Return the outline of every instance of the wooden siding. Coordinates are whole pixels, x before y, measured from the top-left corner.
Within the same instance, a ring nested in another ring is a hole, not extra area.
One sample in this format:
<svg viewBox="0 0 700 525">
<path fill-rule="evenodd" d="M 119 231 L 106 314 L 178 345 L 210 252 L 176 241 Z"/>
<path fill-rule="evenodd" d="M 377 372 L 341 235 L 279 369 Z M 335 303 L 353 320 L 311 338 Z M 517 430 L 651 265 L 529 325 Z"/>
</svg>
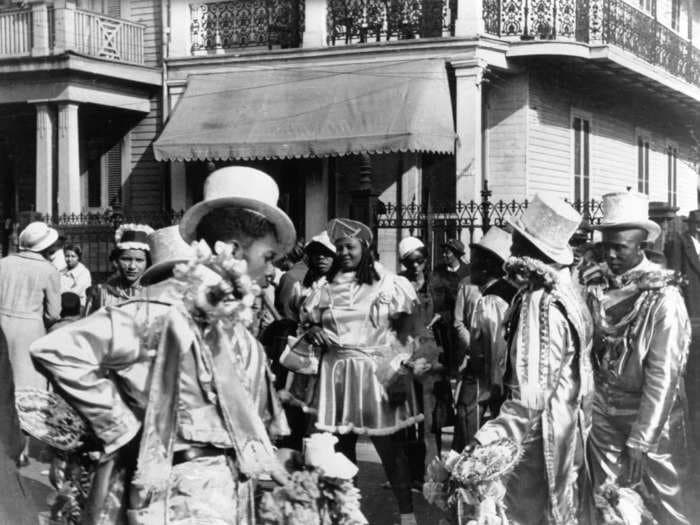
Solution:
<svg viewBox="0 0 700 525">
<path fill-rule="evenodd" d="M 166 164 L 156 161 L 153 155 L 152 143 L 158 136 L 162 128 L 162 103 L 160 90 L 151 99 L 151 110 L 131 131 L 131 170 L 125 193 L 125 205 L 128 211 L 135 214 L 159 210 L 164 207 L 164 198 L 166 194 Z M 129 4 L 128 19 L 146 25 L 144 37 L 144 48 L 145 66 L 154 67 L 161 67 L 162 37 L 161 2 L 157 0 L 131 0 Z"/>
<path fill-rule="evenodd" d="M 487 144 L 488 157 L 485 163 L 489 186 L 496 198 L 507 200 L 515 199 L 520 200 L 528 193 L 525 169 L 527 149 L 527 129 L 528 75 L 521 75 L 496 84 L 489 90 L 487 116 Z"/>
</svg>

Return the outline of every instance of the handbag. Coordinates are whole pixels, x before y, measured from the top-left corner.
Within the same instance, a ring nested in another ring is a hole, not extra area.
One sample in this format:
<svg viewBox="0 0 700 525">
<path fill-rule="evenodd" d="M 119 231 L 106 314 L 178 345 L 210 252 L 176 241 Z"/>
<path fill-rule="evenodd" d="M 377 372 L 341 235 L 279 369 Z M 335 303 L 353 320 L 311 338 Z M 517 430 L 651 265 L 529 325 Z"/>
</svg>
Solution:
<svg viewBox="0 0 700 525">
<path fill-rule="evenodd" d="M 306 375 L 314 375 L 318 373 L 321 354 L 320 348 L 316 347 L 305 340 L 306 333 L 298 337 L 288 336 L 286 346 L 279 358 L 279 363 L 286 368 L 295 373 Z"/>
</svg>

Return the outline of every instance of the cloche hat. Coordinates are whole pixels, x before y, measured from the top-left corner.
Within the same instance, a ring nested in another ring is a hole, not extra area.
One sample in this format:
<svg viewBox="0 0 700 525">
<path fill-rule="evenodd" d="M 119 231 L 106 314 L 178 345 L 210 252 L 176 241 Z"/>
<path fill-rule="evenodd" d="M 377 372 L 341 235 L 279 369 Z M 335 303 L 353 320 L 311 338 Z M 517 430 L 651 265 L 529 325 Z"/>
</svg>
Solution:
<svg viewBox="0 0 700 525">
<path fill-rule="evenodd" d="M 55 243 L 59 236 L 57 230 L 48 226 L 45 222 L 37 221 L 29 224 L 23 229 L 19 236 L 19 249 L 35 252 L 41 252 Z"/>
<path fill-rule="evenodd" d="M 603 217 L 596 229 L 603 231 L 610 229 L 629 229 L 638 228 L 647 231 L 647 241 L 652 242 L 657 239 L 661 232 L 660 226 L 649 218 L 649 199 L 647 195 L 641 193 L 629 191 L 623 192 L 609 193 L 603 196 Z"/>
<path fill-rule="evenodd" d="M 150 234 L 147 239 L 150 250 L 152 262 L 151 266 L 145 270 L 140 279 L 140 283 L 145 286 L 153 284 L 167 278 L 175 265 L 190 260 L 194 254 L 194 249 L 183 240 L 180 234 L 179 226 L 175 225 L 157 230 Z"/>
<path fill-rule="evenodd" d="M 415 237 L 406 237 L 400 241 L 399 246 L 398 244 L 399 259 L 402 260 L 408 255 L 414 251 L 425 247 L 424 243 L 419 239 Z"/>
<path fill-rule="evenodd" d="M 277 205 L 279 197 L 279 189 L 275 181 L 268 174 L 253 168 L 241 166 L 232 166 L 219 169 L 211 173 L 204 182 L 204 199 L 187 210 L 180 221 L 180 232 L 185 242 L 191 242 L 195 240 L 197 227 L 203 218 L 214 209 L 226 207 L 240 207 L 262 215 L 274 225 L 280 253 L 285 253 L 292 249 L 296 241 L 296 230 L 290 218 Z"/>
<path fill-rule="evenodd" d="M 471 244 L 470 247 L 477 247 L 491 252 L 505 262 L 510 256 L 510 249 L 512 242 L 512 235 L 497 226 L 492 226 L 482 238 L 476 243 Z"/>
<path fill-rule="evenodd" d="M 582 217 L 572 206 L 559 197 L 546 194 L 536 194 L 522 215 L 509 219 L 509 223 L 515 230 L 533 244 L 543 253 L 557 263 L 564 265 L 573 264 L 573 252 L 568 242 L 580 225 Z"/>
<path fill-rule="evenodd" d="M 305 244 L 304 249 L 306 251 L 315 244 L 323 246 L 327 250 L 335 254 L 337 250 L 335 246 L 331 241 L 329 237 L 328 232 L 325 230 L 311 238 L 312 239 Z"/>
</svg>

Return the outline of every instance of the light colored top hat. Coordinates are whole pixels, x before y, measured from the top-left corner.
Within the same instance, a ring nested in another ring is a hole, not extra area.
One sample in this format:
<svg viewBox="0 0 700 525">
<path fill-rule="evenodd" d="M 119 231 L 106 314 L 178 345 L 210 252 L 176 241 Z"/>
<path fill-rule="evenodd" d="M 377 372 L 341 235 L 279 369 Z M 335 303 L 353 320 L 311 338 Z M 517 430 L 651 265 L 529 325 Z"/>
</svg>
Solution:
<svg viewBox="0 0 700 525">
<path fill-rule="evenodd" d="M 415 237 L 406 237 L 401 240 L 398 246 L 399 258 L 401 261 L 408 255 L 416 250 L 420 249 L 425 247 L 424 243 L 419 239 Z"/>
<path fill-rule="evenodd" d="M 372 244 L 373 236 L 371 229 L 361 222 L 346 218 L 336 218 L 328 222 L 327 231 L 330 239 L 333 243 L 345 238 L 356 238 L 368 245 Z"/>
<path fill-rule="evenodd" d="M 48 226 L 45 222 L 37 221 L 29 224 L 23 229 L 19 236 L 19 249 L 35 252 L 40 252 L 54 244 L 57 240 L 59 236 L 57 230 Z"/>
<path fill-rule="evenodd" d="M 573 253 L 568 243 L 570 239 L 581 223 L 582 217 L 572 206 L 562 199 L 553 195 L 543 194 L 536 194 L 522 215 L 510 219 L 509 222 L 514 229 L 534 245 L 543 253 L 555 262 L 564 265 L 573 264 Z"/>
<path fill-rule="evenodd" d="M 331 241 L 326 230 L 317 235 L 313 237 L 310 241 L 306 243 L 305 248 L 304 246 L 305 251 L 315 244 L 323 246 L 326 249 L 334 254 L 336 253 L 336 247 Z"/>
<path fill-rule="evenodd" d="M 194 256 L 194 249 L 184 241 L 180 234 L 178 225 L 163 228 L 155 231 L 149 235 L 147 239 L 150 250 L 152 261 L 152 265 L 144 271 L 140 279 L 140 283 L 145 286 L 153 284 L 171 276 L 172 269 L 176 264 L 188 261 Z"/>
<path fill-rule="evenodd" d="M 660 226 L 649 218 L 649 200 L 647 195 L 632 191 L 626 192 L 609 193 L 603 196 L 603 217 L 600 224 L 594 227 L 602 231 L 609 229 L 644 229 L 647 233 L 647 241 L 652 242 L 657 239 L 661 232 Z"/>
<path fill-rule="evenodd" d="M 495 255 L 504 261 L 507 261 L 510 256 L 510 249 L 512 242 L 512 235 L 500 228 L 493 225 L 484 236 L 476 243 L 469 245 L 472 247 L 478 247 L 482 249 L 487 250 Z"/>
<path fill-rule="evenodd" d="M 196 230 L 203 217 L 214 209 L 226 207 L 237 207 L 261 214 L 274 225 L 280 253 L 287 253 L 294 245 L 296 241 L 296 230 L 290 218 L 277 205 L 279 197 L 279 189 L 275 181 L 267 174 L 254 168 L 239 166 L 232 166 L 219 169 L 211 173 L 206 179 L 203 191 L 204 199 L 187 210 L 180 221 L 180 232 L 186 243 L 196 240 Z"/>
</svg>

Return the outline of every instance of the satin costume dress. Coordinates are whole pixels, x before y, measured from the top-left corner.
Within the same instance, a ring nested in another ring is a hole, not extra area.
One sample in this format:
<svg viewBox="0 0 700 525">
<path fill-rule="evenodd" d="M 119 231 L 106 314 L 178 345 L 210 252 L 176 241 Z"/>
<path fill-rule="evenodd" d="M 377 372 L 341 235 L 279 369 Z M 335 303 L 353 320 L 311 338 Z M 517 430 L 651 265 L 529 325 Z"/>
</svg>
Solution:
<svg viewBox="0 0 700 525">
<path fill-rule="evenodd" d="M 267 430 L 274 434 L 287 434 L 286 421 L 275 396 L 262 347 L 243 326 L 236 325 L 229 331 L 217 323 L 205 324 L 195 321 L 182 306 L 175 284 L 169 280 L 143 289 L 143 297 L 118 306 L 104 308 L 92 315 L 44 337 L 32 345 L 32 355 L 48 371 L 67 400 L 85 417 L 107 454 L 117 451 L 135 438 L 139 439 L 137 468 L 131 483 L 131 496 L 127 513 L 129 525 L 153 524 L 183 525 L 196 522 L 218 525 L 242 525 L 255 523 L 252 482 L 243 480 L 256 477 L 275 461 Z M 174 464 L 175 453 L 198 448 L 219 449 L 220 455 L 209 455 Z"/>
<path fill-rule="evenodd" d="M 685 514 L 677 465 L 674 461 L 682 451 L 684 426 L 683 409 L 679 395 L 690 341 L 691 329 L 685 305 L 678 287 L 663 280 L 661 267 L 645 259 L 621 277 L 622 285 L 597 294 L 591 290 L 590 299 L 596 322 L 596 334 L 593 353 L 594 357 L 596 388 L 593 406 L 593 421 L 588 450 L 595 488 L 609 479 L 616 481 L 621 471 L 620 457 L 626 446 L 643 451 L 646 455 L 642 494 L 646 506 L 660 524 L 689 524 Z M 650 275 L 648 279 L 632 278 L 636 275 Z"/>
<path fill-rule="evenodd" d="M 96 311 L 100 308 L 108 306 L 114 306 L 130 300 L 138 296 L 142 289 L 141 285 L 137 283 L 132 286 L 126 287 L 122 286 L 122 281 L 119 275 L 115 274 L 108 278 L 104 283 L 88 287 L 86 293 L 85 315 L 88 315 Z"/>
<path fill-rule="evenodd" d="M 578 488 L 583 443 L 582 412 L 584 394 L 592 387 L 592 375 L 589 356 L 592 324 L 584 303 L 574 291 L 568 269 L 552 270 L 555 280 L 553 287 L 528 282 L 516 295 L 506 317 L 506 337 L 509 355 L 504 383 L 509 393 L 501 408 L 499 416 L 485 423 L 474 438 L 483 445 L 505 437 L 519 444 L 522 449 L 522 457 L 505 481 L 507 514 L 513 525 L 571 525 L 579 523 L 580 494 Z"/>
<path fill-rule="evenodd" d="M 400 314 L 411 314 L 417 298 L 412 286 L 405 278 L 385 272 L 380 280 L 370 285 L 357 283 L 354 272 L 338 273 L 332 281 L 312 290 L 301 308 L 301 323 L 322 325 L 333 345 L 322 355 L 315 403 L 318 411 L 316 426 L 319 430 L 342 434 L 353 433 L 373 436 L 390 435 L 423 419 L 418 410 L 412 381 L 406 381 L 406 399 L 398 404 L 392 402 L 374 370 L 388 366 L 398 370 L 402 360 L 408 357 L 391 325 L 391 319 Z"/>
</svg>

